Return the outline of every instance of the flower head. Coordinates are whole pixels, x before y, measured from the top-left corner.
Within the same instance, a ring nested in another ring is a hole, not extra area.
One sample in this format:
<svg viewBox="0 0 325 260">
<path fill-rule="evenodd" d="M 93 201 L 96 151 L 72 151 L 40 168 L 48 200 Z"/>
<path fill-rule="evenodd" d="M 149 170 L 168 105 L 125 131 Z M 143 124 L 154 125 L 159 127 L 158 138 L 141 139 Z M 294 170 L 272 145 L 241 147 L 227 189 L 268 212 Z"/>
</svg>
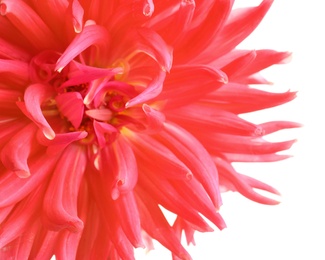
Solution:
<svg viewBox="0 0 325 260">
<path fill-rule="evenodd" d="M 236 46 L 255 29 L 272 4 L 272 0 L 263 0 L 259 6 L 232 11 L 233 0 L 196 0 L 154 1 L 150 0 L 116 1 L 57 0 L 49 1 L 25 0 L 0 0 L 0 7 L 0 130 L 0 259 L 49 259 L 53 254 L 59 259 L 133 259 L 133 249 L 137 247 L 151 247 L 152 239 L 157 240 L 178 258 L 190 259 L 189 255 L 180 243 L 181 233 L 185 232 L 188 242 L 194 242 L 194 231 L 206 232 L 212 230 L 202 216 L 209 220 L 221 230 L 226 226 L 218 211 L 222 203 L 220 191 L 234 190 L 256 202 L 267 204 L 278 204 L 274 200 L 259 194 L 256 190 L 264 190 L 278 195 L 275 189 L 257 180 L 239 173 L 233 167 L 231 162 L 252 162 L 275 161 L 287 158 L 276 153 L 288 149 L 294 141 L 273 143 L 265 140 L 263 136 L 283 129 L 297 127 L 296 123 L 280 121 L 256 125 L 241 118 L 240 114 L 272 107 L 288 102 L 296 96 L 294 92 L 274 93 L 258 90 L 255 85 L 269 83 L 258 73 L 266 67 L 285 62 L 291 53 L 268 50 L 237 50 Z M 167 221 L 160 206 L 176 214 L 177 218 L 171 227 Z"/>
</svg>

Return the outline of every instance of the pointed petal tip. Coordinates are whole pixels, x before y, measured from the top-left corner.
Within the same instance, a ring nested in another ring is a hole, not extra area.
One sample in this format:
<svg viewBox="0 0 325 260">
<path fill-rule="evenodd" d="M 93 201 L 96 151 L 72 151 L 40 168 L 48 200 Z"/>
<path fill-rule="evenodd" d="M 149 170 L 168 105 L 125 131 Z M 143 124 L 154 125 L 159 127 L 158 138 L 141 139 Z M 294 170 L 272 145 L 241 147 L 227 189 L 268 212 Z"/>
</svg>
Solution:
<svg viewBox="0 0 325 260">
<path fill-rule="evenodd" d="M 15 174 L 20 178 L 26 178 L 30 177 L 31 173 L 30 175 L 30 172 L 25 170 L 20 169 L 18 170 L 14 170 Z"/>
</svg>

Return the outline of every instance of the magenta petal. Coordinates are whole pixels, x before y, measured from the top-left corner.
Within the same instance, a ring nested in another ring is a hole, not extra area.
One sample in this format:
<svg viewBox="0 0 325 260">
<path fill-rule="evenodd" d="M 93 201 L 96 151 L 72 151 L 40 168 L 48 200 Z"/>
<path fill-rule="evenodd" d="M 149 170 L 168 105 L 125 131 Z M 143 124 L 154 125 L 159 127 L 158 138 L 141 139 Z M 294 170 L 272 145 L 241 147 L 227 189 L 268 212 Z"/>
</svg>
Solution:
<svg viewBox="0 0 325 260">
<path fill-rule="evenodd" d="M 83 228 L 83 223 L 77 215 L 77 210 L 76 206 L 80 183 L 83 176 L 86 164 L 86 158 L 85 151 L 78 146 L 70 145 L 61 156 L 60 160 L 58 161 L 44 198 L 43 208 L 45 214 L 44 219 L 46 226 L 52 230 L 60 230 L 66 228 L 74 232 L 81 231 Z"/>
<path fill-rule="evenodd" d="M 55 99 L 59 110 L 62 114 L 64 116 L 69 120 L 75 129 L 78 129 L 80 125 L 84 115 L 84 108 L 83 99 L 80 93 L 78 92 L 68 92 L 66 93 L 62 93 L 61 95 L 57 95 Z"/>
</svg>

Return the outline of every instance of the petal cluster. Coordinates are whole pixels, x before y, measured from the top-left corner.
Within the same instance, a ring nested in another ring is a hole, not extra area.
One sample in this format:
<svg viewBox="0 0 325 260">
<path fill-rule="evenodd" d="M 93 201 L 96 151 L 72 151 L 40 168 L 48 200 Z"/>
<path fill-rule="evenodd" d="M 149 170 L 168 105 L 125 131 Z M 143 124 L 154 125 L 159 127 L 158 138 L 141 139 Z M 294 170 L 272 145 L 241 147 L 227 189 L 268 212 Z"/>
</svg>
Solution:
<svg viewBox="0 0 325 260">
<path fill-rule="evenodd" d="M 59 259 L 134 259 L 133 249 L 139 247 L 152 249 L 152 239 L 156 240 L 171 251 L 174 259 L 192 259 L 181 243 L 182 232 L 189 243 L 194 243 L 194 231 L 209 232 L 213 230 L 207 220 L 220 230 L 226 226 L 219 212 L 223 191 L 236 191 L 255 202 L 271 205 L 279 202 L 258 193 L 259 189 L 279 196 L 277 189 L 236 171 L 232 162 L 270 162 L 288 158 L 278 152 L 289 149 L 295 140 L 270 143 L 264 136 L 283 129 L 299 127 L 295 122 L 277 121 L 254 124 L 241 118 L 241 114 L 281 105 L 295 98 L 295 92 L 275 93 L 260 90 L 254 86 L 270 83 L 258 73 L 271 65 L 285 63 L 290 57 L 290 53 L 271 50 L 240 50 L 236 48 L 258 25 L 272 4 L 273 0 L 264 0 L 257 6 L 233 11 L 233 0 L 178 0 L 168 1 L 152 0 L 118 1 L 54 0 L 48 1 L 26 0 L 0 0 L 0 259 L 49 259 L 54 255 Z M 163 208 L 175 214 L 176 218 L 172 226 L 166 219 Z"/>
</svg>

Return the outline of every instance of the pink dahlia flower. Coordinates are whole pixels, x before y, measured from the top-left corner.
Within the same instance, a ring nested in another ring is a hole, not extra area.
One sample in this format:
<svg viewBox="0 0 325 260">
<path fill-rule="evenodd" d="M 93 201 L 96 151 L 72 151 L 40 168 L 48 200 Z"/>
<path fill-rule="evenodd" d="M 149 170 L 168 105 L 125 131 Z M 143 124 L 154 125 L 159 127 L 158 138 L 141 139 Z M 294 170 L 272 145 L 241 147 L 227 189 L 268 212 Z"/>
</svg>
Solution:
<svg viewBox="0 0 325 260">
<path fill-rule="evenodd" d="M 74 0 L 1 0 L 0 11 L 0 109 L 0 259 L 49 259 L 54 255 L 59 259 L 134 259 L 133 249 L 139 247 L 151 249 L 153 238 L 171 251 L 175 259 L 191 259 L 180 242 L 183 230 L 189 243 L 194 242 L 193 235 L 195 231 L 206 232 L 212 230 L 202 215 L 221 230 L 226 226 L 218 211 L 221 205 L 221 191 L 237 191 L 251 200 L 265 204 L 278 204 L 275 200 L 260 195 L 256 189 L 278 194 L 275 189 L 257 180 L 239 173 L 232 167 L 232 162 L 252 162 L 277 161 L 287 157 L 276 153 L 288 149 L 295 141 L 269 142 L 262 137 L 278 130 L 297 127 L 296 123 L 280 121 L 263 123 L 258 125 L 242 120 L 240 114 L 277 106 L 295 98 L 294 92 L 272 93 L 258 90 L 255 85 L 268 83 L 258 72 L 272 65 L 282 63 L 290 57 L 289 53 L 270 50 L 236 50 L 236 46 L 255 29 L 272 4 L 272 0 L 263 0 L 259 6 L 232 11 L 233 0 L 136 0 L 132 1 Z M 168 223 L 160 206 L 174 213 L 177 217 L 173 225 Z"/>
</svg>

